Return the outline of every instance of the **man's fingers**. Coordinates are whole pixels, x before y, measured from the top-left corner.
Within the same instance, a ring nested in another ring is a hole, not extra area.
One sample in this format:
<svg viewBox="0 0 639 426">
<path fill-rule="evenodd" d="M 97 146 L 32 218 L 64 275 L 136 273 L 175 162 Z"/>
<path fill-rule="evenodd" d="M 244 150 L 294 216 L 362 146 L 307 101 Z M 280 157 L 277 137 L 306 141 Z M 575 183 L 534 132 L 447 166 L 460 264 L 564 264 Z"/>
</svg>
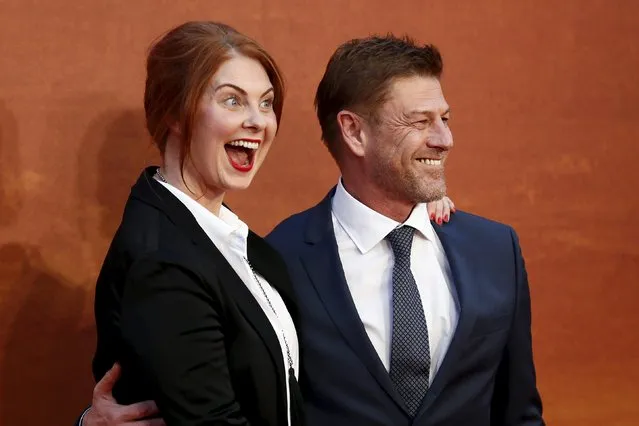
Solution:
<svg viewBox="0 0 639 426">
<path fill-rule="evenodd" d="M 94 401 L 99 398 L 102 397 L 112 398 L 111 394 L 113 388 L 115 384 L 119 378 L 121 373 L 121 367 L 117 362 L 102 378 L 96 385 L 94 388 L 93 397 L 94 395 Z"/>
<path fill-rule="evenodd" d="M 166 426 L 166 423 L 162 420 L 164 419 L 151 419 L 132 423 L 128 423 L 125 425 L 138 426 Z"/>
<path fill-rule="evenodd" d="M 159 413 L 157 406 L 154 401 L 145 401 L 136 403 L 121 407 L 119 418 L 124 421 L 134 421 L 142 419 L 146 417 L 154 416 Z"/>
<path fill-rule="evenodd" d="M 166 426 L 166 424 L 163 419 L 159 418 L 144 420 L 137 421 L 124 423 L 119 426 Z"/>
</svg>

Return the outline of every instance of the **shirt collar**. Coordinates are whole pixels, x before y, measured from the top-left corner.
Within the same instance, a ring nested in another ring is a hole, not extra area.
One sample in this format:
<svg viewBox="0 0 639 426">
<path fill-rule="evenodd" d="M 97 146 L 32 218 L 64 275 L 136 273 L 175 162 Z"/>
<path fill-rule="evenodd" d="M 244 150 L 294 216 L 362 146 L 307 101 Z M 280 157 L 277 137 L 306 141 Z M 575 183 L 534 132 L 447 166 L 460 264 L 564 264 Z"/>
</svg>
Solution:
<svg viewBox="0 0 639 426">
<path fill-rule="evenodd" d="M 429 219 L 426 203 L 420 203 L 415 206 L 407 219 L 403 224 L 383 215 L 363 204 L 346 191 L 340 178 L 332 200 L 332 212 L 347 234 L 362 253 L 366 253 L 385 238 L 392 230 L 401 225 L 408 225 L 413 227 L 427 239 L 434 241 L 435 232 Z"/>
<path fill-rule="evenodd" d="M 165 186 L 170 192 L 178 198 L 193 215 L 200 226 L 214 243 L 221 241 L 227 242 L 234 234 L 240 237 L 245 241 L 248 236 L 248 226 L 243 222 L 231 211 L 223 205 L 222 205 L 218 216 L 213 213 L 182 191 L 176 187 L 163 181 L 158 180 L 158 182 Z"/>
</svg>

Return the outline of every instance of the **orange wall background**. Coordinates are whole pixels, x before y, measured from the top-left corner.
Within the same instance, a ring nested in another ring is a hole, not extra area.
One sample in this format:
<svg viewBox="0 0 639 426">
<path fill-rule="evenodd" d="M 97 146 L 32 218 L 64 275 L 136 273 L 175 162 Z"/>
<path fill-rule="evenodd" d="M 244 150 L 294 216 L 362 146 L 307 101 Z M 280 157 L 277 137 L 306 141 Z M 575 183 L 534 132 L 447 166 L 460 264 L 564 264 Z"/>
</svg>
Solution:
<svg viewBox="0 0 639 426">
<path fill-rule="evenodd" d="M 229 195 L 228 202 L 258 233 L 265 234 L 283 217 L 316 203 L 337 180 L 337 171 L 320 141 L 312 104 L 315 87 L 335 46 L 349 38 L 390 31 L 408 34 L 441 47 L 445 60 L 444 90 L 452 109 L 455 143 L 448 170 L 450 194 L 460 208 L 512 224 L 520 234 L 532 289 L 534 342 L 539 382 L 550 426 L 631 426 L 639 423 L 639 315 L 636 311 L 639 266 L 639 199 L 637 194 L 639 154 L 639 2 L 616 0 L 508 1 L 330 0 L 305 3 L 292 0 L 196 1 L 140 0 L 0 0 L 0 425 L 69 425 L 90 399 L 92 387 L 90 364 L 95 342 L 92 307 L 94 282 L 130 187 L 142 167 L 158 159 L 144 131 L 142 103 L 145 52 L 151 40 L 170 27 L 193 18 L 225 21 L 261 41 L 275 55 L 286 74 L 289 90 L 280 136 L 250 191 Z"/>
</svg>

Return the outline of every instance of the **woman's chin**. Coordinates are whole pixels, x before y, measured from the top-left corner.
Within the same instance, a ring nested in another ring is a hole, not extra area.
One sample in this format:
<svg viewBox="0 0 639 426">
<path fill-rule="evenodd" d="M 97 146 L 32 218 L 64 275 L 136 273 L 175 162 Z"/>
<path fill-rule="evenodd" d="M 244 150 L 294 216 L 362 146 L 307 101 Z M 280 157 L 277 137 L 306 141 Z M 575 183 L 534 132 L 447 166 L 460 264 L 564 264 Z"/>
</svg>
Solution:
<svg viewBox="0 0 639 426">
<path fill-rule="evenodd" d="M 254 174 L 251 170 L 251 172 L 240 175 L 239 176 L 235 173 L 225 179 L 225 184 L 224 186 L 226 190 L 231 191 L 244 190 L 248 188 L 252 184 Z"/>
</svg>

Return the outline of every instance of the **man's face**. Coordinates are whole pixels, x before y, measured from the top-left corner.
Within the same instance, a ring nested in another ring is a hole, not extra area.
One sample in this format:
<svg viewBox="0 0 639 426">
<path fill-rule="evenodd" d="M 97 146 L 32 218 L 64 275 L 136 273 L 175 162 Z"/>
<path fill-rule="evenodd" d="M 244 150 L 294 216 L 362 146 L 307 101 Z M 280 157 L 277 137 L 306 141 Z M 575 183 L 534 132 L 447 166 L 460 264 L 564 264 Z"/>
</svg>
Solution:
<svg viewBox="0 0 639 426">
<path fill-rule="evenodd" d="M 444 173 L 444 167 L 449 151 L 453 145 L 453 138 L 448 125 L 449 107 L 445 100 L 439 80 L 433 77 L 413 76 L 395 80 L 391 85 L 387 101 L 377 110 L 376 119 L 370 119 L 363 128 L 368 142 L 364 153 L 365 172 L 370 183 L 376 191 L 381 191 L 390 200 L 406 203 L 415 203 L 428 202 L 441 198 L 446 192 Z"/>
</svg>

